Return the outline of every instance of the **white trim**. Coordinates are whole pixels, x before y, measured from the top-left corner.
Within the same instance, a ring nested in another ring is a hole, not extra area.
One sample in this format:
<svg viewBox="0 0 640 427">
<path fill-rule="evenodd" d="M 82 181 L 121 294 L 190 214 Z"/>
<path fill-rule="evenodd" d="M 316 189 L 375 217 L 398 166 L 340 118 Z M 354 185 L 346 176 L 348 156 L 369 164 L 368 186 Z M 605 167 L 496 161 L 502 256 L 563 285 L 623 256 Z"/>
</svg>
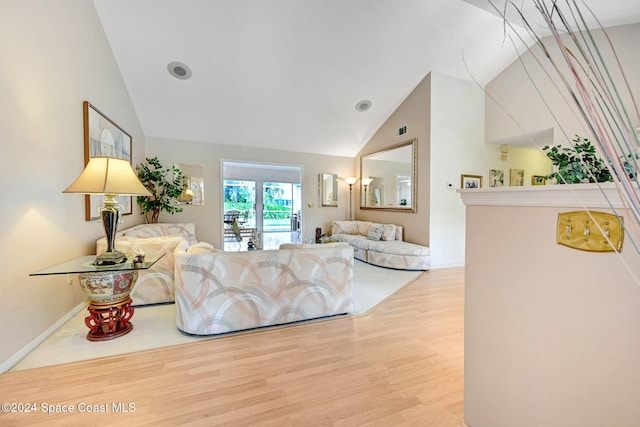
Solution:
<svg viewBox="0 0 640 427">
<path fill-rule="evenodd" d="M 51 336 L 61 327 L 82 310 L 88 306 L 88 301 L 84 301 L 72 309 L 61 318 L 13 355 L 1 364 L 0 365 L 0 374 L 5 373 Z"/>
<path fill-rule="evenodd" d="M 615 183 L 601 183 L 599 184 L 585 184 L 507 187 L 471 189 L 461 189 L 457 190 L 466 206 L 515 206 L 538 207 L 569 207 L 578 208 L 587 206 L 591 208 L 623 208 L 624 206 Z"/>
</svg>

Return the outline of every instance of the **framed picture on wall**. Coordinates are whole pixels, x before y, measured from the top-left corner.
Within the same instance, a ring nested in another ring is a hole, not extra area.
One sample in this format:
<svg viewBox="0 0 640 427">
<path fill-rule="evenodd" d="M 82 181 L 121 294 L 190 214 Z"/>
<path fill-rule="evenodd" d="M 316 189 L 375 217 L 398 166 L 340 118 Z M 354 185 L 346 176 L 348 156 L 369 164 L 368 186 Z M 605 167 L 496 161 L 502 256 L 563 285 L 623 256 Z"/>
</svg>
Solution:
<svg viewBox="0 0 640 427">
<path fill-rule="evenodd" d="M 522 169 L 510 169 L 510 186 L 523 186 L 524 184 L 524 170 Z"/>
<path fill-rule="evenodd" d="M 101 156 L 113 157 L 128 160 L 131 164 L 132 137 L 116 124 L 87 101 L 83 102 L 85 161 L 85 167 L 92 157 Z M 93 195 L 85 195 L 85 217 L 86 221 L 94 220 L 99 218 L 99 208 L 105 196 Z M 123 207 L 122 215 L 127 215 L 132 213 L 132 196 L 117 196 L 116 198 Z"/>
<path fill-rule="evenodd" d="M 461 176 L 461 188 L 464 189 L 470 189 L 481 188 L 482 186 L 482 176 L 463 174 Z"/>
<path fill-rule="evenodd" d="M 504 171 L 502 170 L 497 170 L 491 169 L 489 172 L 489 183 L 490 187 L 503 187 L 504 185 Z"/>
<path fill-rule="evenodd" d="M 531 184 L 534 185 L 546 185 L 546 176 L 534 175 L 532 175 L 531 180 Z"/>
</svg>

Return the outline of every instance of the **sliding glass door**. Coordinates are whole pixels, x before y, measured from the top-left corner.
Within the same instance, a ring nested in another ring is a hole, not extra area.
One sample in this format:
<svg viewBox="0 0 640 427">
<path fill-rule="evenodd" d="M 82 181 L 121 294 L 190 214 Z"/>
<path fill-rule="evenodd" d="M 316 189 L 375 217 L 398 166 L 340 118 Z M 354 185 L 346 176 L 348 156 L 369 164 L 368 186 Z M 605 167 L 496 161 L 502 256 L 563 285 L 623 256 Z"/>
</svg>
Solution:
<svg viewBox="0 0 640 427">
<path fill-rule="evenodd" d="M 300 242 L 301 208 L 301 185 L 300 181 L 301 171 L 300 167 L 288 167 L 268 165 L 243 164 L 224 162 L 223 176 L 224 198 L 223 226 L 224 230 L 224 247 L 228 250 L 237 250 L 238 246 L 236 235 L 233 230 L 234 219 L 245 245 L 250 237 L 258 246 L 267 249 L 277 249 L 281 243 Z M 275 180 L 268 178 L 289 178 Z"/>
</svg>

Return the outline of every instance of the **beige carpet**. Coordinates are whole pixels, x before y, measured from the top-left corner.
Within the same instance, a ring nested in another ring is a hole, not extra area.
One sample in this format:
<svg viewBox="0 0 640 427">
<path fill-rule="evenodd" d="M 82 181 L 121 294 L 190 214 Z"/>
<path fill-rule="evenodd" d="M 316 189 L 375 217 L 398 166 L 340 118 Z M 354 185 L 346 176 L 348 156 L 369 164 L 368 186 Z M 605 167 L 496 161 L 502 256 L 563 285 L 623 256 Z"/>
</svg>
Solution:
<svg viewBox="0 0 640 427">
<path fill-rule="evenodd" d="M 134 329 L 128 334 L 110 341 L 90 342 L 86 340 L 87 328 L 84 323 L 86 311 L 82 310 L 18 363 L 9 370 L 15 371 L 121 354 L 217 338 L 215 337 L 196 337 L 183 334 L 175 327 L 175 304 L 157 305 L 158 306 L 137 307 L 132 321 Z M 354 264 L 354 315 L 364 314 L 388 297 L 420 275 L 420 272 L 394 270 L 377 267 L 356 260 Z"/>
</svg>

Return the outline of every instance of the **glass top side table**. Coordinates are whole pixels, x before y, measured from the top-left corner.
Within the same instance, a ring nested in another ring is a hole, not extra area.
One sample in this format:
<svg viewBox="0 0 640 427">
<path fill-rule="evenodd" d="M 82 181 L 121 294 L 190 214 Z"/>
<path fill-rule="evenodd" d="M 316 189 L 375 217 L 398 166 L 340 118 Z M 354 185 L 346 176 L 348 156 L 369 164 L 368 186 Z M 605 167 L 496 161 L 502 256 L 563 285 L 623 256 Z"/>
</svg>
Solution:
<svg viewBox="0 0 640 427">
<path fill-rule="evenodd" d="M 129 261 L 119 265 L 103 266 L 94 266 L 95 255 L 78 257 L 30 274 L 30 276 L 65 274 L 79 274 L 79 281 L 81 287 L 89 299 L 89 315 L 85 319 L 85 323 L 90 330 L 87 335 L 88 341 L 98 341 L 109 340 L 127 334 L 133 329 L 133 325 L 130 321 L 134 313 L 134 309 L 131 305 L 130 293 L 137 279 L 139 270 L 146 270 L 153 266 L 164 254 L 153 257 L 145 256 L 145 262 L 135 264 Z"/>
</svg>

